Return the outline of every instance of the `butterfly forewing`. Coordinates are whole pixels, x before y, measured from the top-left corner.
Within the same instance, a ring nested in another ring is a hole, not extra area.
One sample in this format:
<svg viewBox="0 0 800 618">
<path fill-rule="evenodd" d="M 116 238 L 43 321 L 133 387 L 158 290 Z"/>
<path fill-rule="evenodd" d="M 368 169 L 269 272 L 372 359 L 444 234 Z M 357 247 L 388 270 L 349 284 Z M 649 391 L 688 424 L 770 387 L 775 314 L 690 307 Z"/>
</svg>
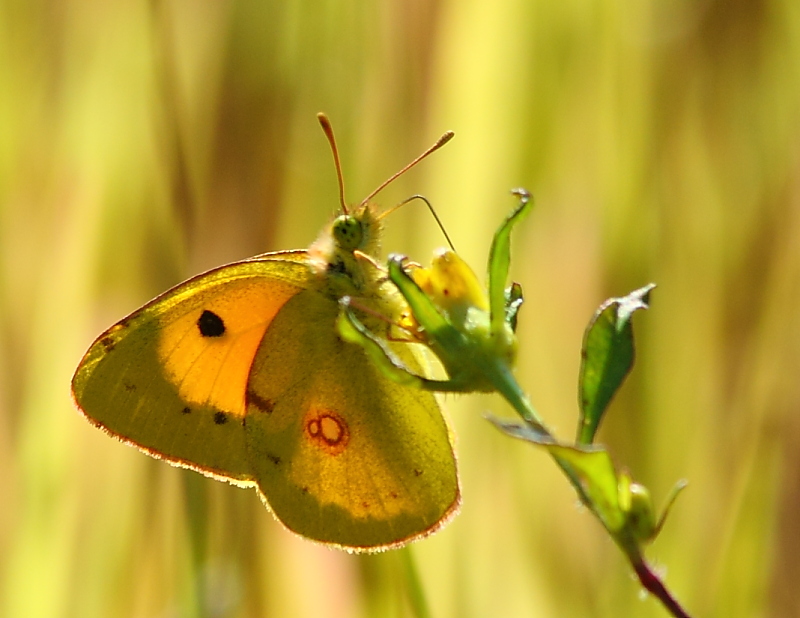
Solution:
<svg viewBox="0 0 800 618">
<path fill-rule="evenodd" d="M 279 309 L 307 283 L 308 269 L 285 254 L 275 254 L 223 267 L 188 280 L 155 299 L 105 332 L 90 347 L 73 379 L 73 391 L 76 403 L 91 422 L 149 453 L 204 473 L 246 483 L 252 478 L 244 441 L 244 394 L 251 365 L 264 332 Z"/>
</svg>

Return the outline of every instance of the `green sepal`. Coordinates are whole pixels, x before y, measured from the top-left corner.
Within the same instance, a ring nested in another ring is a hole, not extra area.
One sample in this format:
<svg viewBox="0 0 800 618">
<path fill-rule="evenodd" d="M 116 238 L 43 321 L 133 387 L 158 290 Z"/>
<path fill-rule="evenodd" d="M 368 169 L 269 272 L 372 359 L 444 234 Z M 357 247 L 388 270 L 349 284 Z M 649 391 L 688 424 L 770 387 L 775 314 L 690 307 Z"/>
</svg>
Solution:
<svg viewBox="0 0 800 618">
<path fill-rule="evenodd" d="M 460 382 L 452 380 L 438 380 L 426 378 L 409 370 L 383 340 L 373 334 L 356 316 L 351 307 L 352 300 L 348 297 L 343 297 L 339 302 L 341 310 L 337 319 L 337 329 L 340 336 L 344 341 L 362 346 L 372 361 L 386 377 L 398 383 L 430 391 L 441 392 L 465 392 L 465 388 Z"/>
<path fill-rule="evenodd" d="M 394 381 L 399 383 L 417 387 L 421 387 L 425 379 L 409 371 L 390 349 L 386 343 L 369 331 L 354 314 L 351 307 L 351 298 L 346 296 L 339 300 L 340 310 L 336 324 L 339 335 L 345 342 L 357 344 L 362 347 L 375 365 L 388 377 Z"/>
<path fill-rule="evenodd" d="M 490 250 L 488 263 L 489 297 L 491 312 L 491 327 L 493 331 L 498 332 L 507 320 L 507 307 L 505 286 L 508 275 L 510 260 L 510 235 L 514 225 L 525 215 L 529 212 L 533 205 L 530 193 L 523 188 L 513 189 L 512 193 L 520 198 L 519 204 L 505 220 L 495 234 Z M 516 322 L 516 311 L 513 311 L 513 323 L 509 322 L 514 329 Z"/>
<path fill-rule="evenodd" d="M 479 343 L 454 326 L 442 313 L 427 294 L 416 283 L 403 267 L 405 260 L 404 256 L 390 255 L 388 265 L 389 277 L 403 295 L 426 338 L 426 344 L 440 360 L 450 378 L 446 383 L 449 391 L 464 392 L 491 390 L 490 385 L 485 381 L 482 372 L 478 371 L 472 362 L 463 362 L 466 360 L 471 361 L 477 351 L 476 347 Z"/>
<path fill-rule="evenodd" d="M 688 485 L 688 481 L 684 479 L 680 479 L 673 487 L 667 497 L 664 507 L 653 532 L 652 536 L 646 540 L 650 541 L 654 540 L 658 535 L 663 527 L 667 517 L 673 506 L 678 496 Z"/>
</svg>

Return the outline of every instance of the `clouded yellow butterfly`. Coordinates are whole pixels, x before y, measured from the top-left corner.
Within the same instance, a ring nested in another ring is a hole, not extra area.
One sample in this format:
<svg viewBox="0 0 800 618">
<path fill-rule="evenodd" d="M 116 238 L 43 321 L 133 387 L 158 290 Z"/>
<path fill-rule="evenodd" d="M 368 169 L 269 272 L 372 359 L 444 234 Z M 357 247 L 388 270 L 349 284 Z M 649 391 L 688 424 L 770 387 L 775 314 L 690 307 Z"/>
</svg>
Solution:
<svg viewBox="0 0 800 618">
<path fill-rule="evenodd" d="M 387 336 L 389 323 L 398 321 L 406 305 L 372 257 L 378 252 L 381 216 L 369 200 L 389 182 L 450 139 L 451 132 L 353 208 L 345 207 L 341 170 L 332 131 L 325 116 L 318 116 L 334 151 L 342 212 L 308 249 L 268 253 L 214 269 L 175 286 L 107 330 L 89 348 L 72 378 L 74 400 L 90 422 L 155 457 L 240 486 L 255 486 L 267 506 L 287 528 L 306 538 L 350 550 L 378 550 L 399 546 L 437 530 L 458 510 L 460 494 L 450 432 L 433 394 L 393 383 L 372 365 L 362 347 L 343 342 L 336 332 L 339 297 L 354 297 L 362 320 L 379 335 Z M 411 368 L 421 369 L 411 344 L 394 342 L 391 349 Z"/>
</svg>

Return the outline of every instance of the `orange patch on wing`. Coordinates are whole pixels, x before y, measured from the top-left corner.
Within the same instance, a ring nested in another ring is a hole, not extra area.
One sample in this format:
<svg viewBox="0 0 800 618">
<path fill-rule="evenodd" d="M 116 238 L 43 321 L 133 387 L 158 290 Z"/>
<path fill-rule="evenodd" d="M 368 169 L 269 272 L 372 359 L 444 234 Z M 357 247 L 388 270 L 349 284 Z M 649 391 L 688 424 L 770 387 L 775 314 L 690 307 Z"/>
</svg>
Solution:
<svg viewBox="0 0 800 618">
<path fill-rule="evenodd" d="M 250 370 L 259 345 L 268 326 L 283 306 L 300 288 L 279 280 L 261 280 L 245 279 L 227 282 L 204 293 L 198 293 L 197 302 L 191 310 L 177 317 L 168 311 L 161 317 L 162 327 L 158 349 L 166 376 L 178 388 L 181 398 L 187 402 L 211 406 L 241 418 L 245 415 L 245 393 Z M 208 315 L 213 313 L 213 328 L 207 328 Z"/>
</svg>

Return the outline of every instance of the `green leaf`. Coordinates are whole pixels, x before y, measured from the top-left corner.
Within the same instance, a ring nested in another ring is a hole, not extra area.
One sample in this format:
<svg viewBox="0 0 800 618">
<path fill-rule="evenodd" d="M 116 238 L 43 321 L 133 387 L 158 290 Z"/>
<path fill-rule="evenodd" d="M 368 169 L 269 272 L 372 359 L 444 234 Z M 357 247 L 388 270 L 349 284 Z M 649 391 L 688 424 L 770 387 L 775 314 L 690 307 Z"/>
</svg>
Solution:
<svg viewBox="0 0 800 618">
<path fill-rule="evenodd" d="M 631 369 L 634 361 L 634 339 L 631 318 L 635 310 L 648 308 L 649 294 L 656 284 L 649 284 L 621 298 L 611 298 L 601 305 L 590 322 L 584 335 L 579 382 L 580 414 L 577 436 L 577 444 L 591 444 L 609 403 Z"/>
<path fill-rule="evenodd" d="M 507 435 L 530 442 L 546 448 L 564 471 L 583 502 L 601 521 L 612 534 L 617 534 L 625 527 L 626 517 L 619 503 L 618 480 L 614 466 L 607 451 L 600 447 L 592 446 L 574 446 L 559 444 L 552 435 L 529 423 L 523 423 L 501 419 L 489 415 L 486 418 Z"/>
<path fill-rule="evenodd" d="M 576 481 L 580 483 L 582 497 L 585 503 L 601 521 L 611 534 L 618 534 L 626 524 L 626 517 L 619 504 L 617 475 L 612 461 L 608 452 L 600 447 L 593 450 L 583 450 L 579 448 L 565 445 L 551 445 L 547 447 L 562 467 L 567 464 L 570 470 L 569 475 L 574 485 Z"/>
<path fill-rule="evenodd" d="M 504 419 L 487 413 L 484 417 L 501 431 L 507 435 L 543 446 L 548 446 L 556 444 L 555 438 L 546 430 L 536 424 L 528 423 L 521 423 L 517 421 Z"/>
</svg>

